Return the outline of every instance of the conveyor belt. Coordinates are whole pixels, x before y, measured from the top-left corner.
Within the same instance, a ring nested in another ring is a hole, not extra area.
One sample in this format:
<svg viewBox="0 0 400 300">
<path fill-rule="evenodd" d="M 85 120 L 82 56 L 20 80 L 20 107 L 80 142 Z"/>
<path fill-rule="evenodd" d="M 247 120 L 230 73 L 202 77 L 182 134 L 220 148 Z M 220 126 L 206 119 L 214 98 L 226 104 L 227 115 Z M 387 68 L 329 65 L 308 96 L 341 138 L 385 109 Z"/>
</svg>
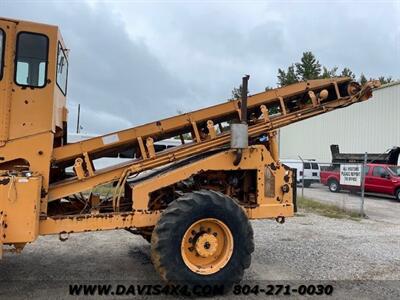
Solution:
<svg viewBox="0 0 400 300">
<path fill-rule="evenodd" d="M 287 87 L 249 97 L 248 112 L 249 120 L 249 137 L 255 137 L 299 121 L 365 100 L 371 96 L 374 83 L 369 83 L 362 87 L 352 83 L 349 78 L 336 78 L 338 79 L 318 80 L 296 84 L 292 88 Z M 157 153 L 151 151 L 151 142 L 140 146 L 142 157 L 119 165 L 97 171 L 84 178 L 72 178 L 53 183 L 49 190 L 49 201 L 72 194 L 90 189 L 98 185 L 118 180 L 127 174 L 140 172 L 163 166 L 175 161 L 181 160 L 229 144 L 230 131 L 217 134 L 210 132 L 205 136 L 199 136 L 199 132 L 193 134 L 195 138 L 192 143 L 179 146 Z M 237 117 L 236 107 L 238 102 L 219 105 L 224 107 L 224 109 L 231 108 L 212 120 L 213 112 L 218 106 L 208 108 L 210 113 L 206 114 L 207 109 L 175 117 L 177 122 L 184 116 L 194 116 L 201 112 L 203 120 L 213 121 L 214 125 L 221 120 L 225 120 L 227 115 L 233 116 L 231 120 Z M 171 119 L 164 120 L 130 129 L 132 135 L 130 142 L 143 141 L 143 136 L 155 139 L 165 131 L 160 129 L 155 132 L 156 136 L 149 135 L 154 131 L 154 127 L 158 122 L 165 130 L 165 126 Z M 73 145 L 78 151 L 86 150 L 86 159 L 94 157 L 93 151 L 99 154 L 93 145 L 105 138 L 104 136 Z M 182 133 L 188 125 L 187 118 L 181 126 L 181 132 L 177 129 L 171 130 L 172 134 Z M 268 114 L 272 105 L 279 105 L 278 113 L 272 116 Z M 150 127 L 149 133 L 143 132 L 140 137 L 136 137 L 138 133 L 143 131 L 146 126 Z M 121 146 L 106 146 L 102 146 L 116 151 Z M 58 158 L 67 157 L 61 149 L 58 153 Z M 289 93 L 284 97 L 276 95 L 281 95 L 284 90 Z M 194 131 L 199 130 L 199 126 L 192 124 Z M 118 136 L 123 135 L 119 131 Z M 169 136 L 167 133 L 162 136 Z M 220 111 L 224 110 L 219 107 Z"/>
</svg>

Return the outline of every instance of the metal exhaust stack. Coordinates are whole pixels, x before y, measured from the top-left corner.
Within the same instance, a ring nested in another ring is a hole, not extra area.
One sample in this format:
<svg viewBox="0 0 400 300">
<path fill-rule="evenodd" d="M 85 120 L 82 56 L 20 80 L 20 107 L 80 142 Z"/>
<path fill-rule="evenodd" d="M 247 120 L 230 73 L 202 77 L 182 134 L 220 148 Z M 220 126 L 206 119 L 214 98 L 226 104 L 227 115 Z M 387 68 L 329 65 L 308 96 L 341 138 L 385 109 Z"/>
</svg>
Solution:
<svg viewBox="0 0 400 300">
<path fill-rule="evenodd" d="M 240 100 L 241 108 L 241 122 L 237 124 L 231 124 L 231 148 L 236 150 L 236 155 L 235 159 L 233 163 L 236 167 L 241 161 L 242 157 L 242 150 L 248 147 L 248 136 L 247 113 L 247 101 L 248 87 L 248 83 L 250 76 L 246 74 L 242 79 L 241 102 Z"/>
</svg>

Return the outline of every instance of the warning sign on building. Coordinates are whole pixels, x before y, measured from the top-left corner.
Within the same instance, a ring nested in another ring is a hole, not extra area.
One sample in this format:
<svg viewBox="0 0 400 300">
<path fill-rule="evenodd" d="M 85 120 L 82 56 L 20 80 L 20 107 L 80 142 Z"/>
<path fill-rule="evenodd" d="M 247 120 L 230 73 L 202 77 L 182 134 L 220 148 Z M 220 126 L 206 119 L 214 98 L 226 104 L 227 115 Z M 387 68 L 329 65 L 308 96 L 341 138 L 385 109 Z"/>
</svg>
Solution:
<svg viewBox="0 0 400 300">
<path fill-rule="evenodd" d="M 361 184 L 362 164 L 341 164 L 340 167 L 340 184 L 342 185 L 361 186 Z"/>
</svg>

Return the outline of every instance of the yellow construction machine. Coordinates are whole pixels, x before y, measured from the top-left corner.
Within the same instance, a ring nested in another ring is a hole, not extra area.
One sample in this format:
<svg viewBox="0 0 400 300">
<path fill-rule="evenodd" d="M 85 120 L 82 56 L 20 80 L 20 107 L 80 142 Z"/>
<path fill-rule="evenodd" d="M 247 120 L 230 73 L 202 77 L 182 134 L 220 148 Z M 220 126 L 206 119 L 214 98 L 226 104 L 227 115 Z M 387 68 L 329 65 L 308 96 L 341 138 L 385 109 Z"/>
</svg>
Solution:
<svg viewBox="0 0 400 300">
<path fill-rule="evenodd" d="M 290 124 L 371 98 L 375 82 L 361 86 L 347 78 L 337 78 L 306 81 L 248 96 L 247 91 L 248 76 L 243 78 L 242 98 L 120 131 L 74 143 L 68 143 L 66 97 L 67 93 L 68 51 L 57 26 L 0 18 L 0 250 L 20 252 L 26 244 L 35 241 L 39 235 L 59 235 L 61 241 L 73 233 L 116 229 L 125 230 L 141 235 L 151 243 L 151 255 L 154 266 L 165 281 L 189 284 L 200 283 L 219 283 L 228 284 L 240 281 L 245 269 L 249 267 L 254 246 L 250 219 L 274 219 L 280 222 L 293 215 L 296 207 L 295 173 L 280 163 L 278 154 L 277 129 Z M 93 161 L 103 157 L 114 157 L 120 155 L 131 159 L 103 169 L 95 169 Z M 181 145 L 157 152 L 154 143 L 175 137 L 181 141 Z M 190 134 L 191 140 L 183 139 Z"/>
</svg>

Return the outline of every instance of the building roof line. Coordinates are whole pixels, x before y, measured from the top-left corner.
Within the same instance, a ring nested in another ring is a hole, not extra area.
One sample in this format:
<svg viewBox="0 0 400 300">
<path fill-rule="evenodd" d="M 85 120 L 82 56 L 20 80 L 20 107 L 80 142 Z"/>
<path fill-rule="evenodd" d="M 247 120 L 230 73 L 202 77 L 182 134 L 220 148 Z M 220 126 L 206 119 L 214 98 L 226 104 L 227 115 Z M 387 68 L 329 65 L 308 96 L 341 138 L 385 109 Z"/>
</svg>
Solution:
<svg viewBox="0 0 400 300">
<path fill-rule="evenodd" d="M 376 90 L 385 89 L 383 88 L 391 87 L 397 85 L 399 85 L 400 84 L 400 80 L 399 80 L 397 81 L 396 81 L 389 83 L 383 85 L 375 89 Z"/>
</svg>

